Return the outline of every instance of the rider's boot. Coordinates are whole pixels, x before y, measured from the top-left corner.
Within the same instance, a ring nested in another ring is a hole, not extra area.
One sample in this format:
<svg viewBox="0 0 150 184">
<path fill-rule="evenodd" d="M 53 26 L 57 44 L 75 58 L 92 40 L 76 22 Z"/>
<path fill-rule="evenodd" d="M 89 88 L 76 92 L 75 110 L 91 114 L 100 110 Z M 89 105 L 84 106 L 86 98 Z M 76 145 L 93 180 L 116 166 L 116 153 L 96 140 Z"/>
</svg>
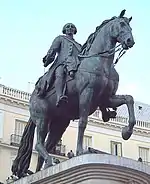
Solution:
<svg viewBox="0 0 150 184">
<path fill-rule="evenodd" d="M 68 102 L 68 98 L 65 94 L 64 96 L 63 92 L 64 87 L 65 83 L 64 85 L 65 82 L 63 78 L 64 77 L 56 76 L 55 83 L 55 87 L 57 96 L 57 100 L 56 105 L 58 107 L 63 103 L 67 103 Z"/>
</svg>

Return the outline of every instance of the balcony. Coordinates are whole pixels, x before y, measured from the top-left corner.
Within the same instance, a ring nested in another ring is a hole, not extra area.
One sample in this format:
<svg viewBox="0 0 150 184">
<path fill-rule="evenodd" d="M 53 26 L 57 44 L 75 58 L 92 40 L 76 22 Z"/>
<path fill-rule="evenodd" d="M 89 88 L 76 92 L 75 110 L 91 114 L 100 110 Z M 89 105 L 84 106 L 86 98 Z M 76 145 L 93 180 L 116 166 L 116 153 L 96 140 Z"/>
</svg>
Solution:
<svg viewBox="0 0 150 184">
<path fill-rule="evenodd" d="M 65 156 L 66 150 L 66 146 L 64 145 L 62 145 L 62 141 L 60 140 L 56 146 L 50 153 L 55 155 L 64 156 Z M 19 147 L 22 136 L 14 134 L 12 134 L 10 140 L 10 145 Z"/>
<path fill-rule="evenodd" d="M 116 118 L 114 119 L 110 119 L 110 121 L 108 122 L 115 123 L 113 124 L 120 125 L 118 124 L 124 125 L 128 124 L 128 118 L 120 116 L 116 116 Z M 136 119 L 136 123 L 135 128 L 145 129 L 146 130 L 150 130 L 150 122 L 143 121 L 137 120 Z M 98 110 L 97 110 L 90 116 L 91 120 L 93 118 L 98 121 L 102 121 L 101 112 Z"/>
<path fill-rule="evenodd" d="M 10 145 L 19 147 L 22 136 L 14 134 L 12 134 L 10 140 Z"/>
<path fill-rule="evenodd" d="M 54 147 L 52 151 L 49 153 L 62 156 L 65 156 L 66 150 L 66 146 L 64 145 L 62 145 L 62 141 L 60 140 L 56 146 L 57 147 Z"/>
<path fill-rule="evenodd" d="M 15 98 L 15 99 L 24 101 L 28 102 L 30 98 L 31 94 L 26 92 L 15 89 L 8 87 L 5 86 L 0 84 L 0 95 L 4 95 L 3 96 Z"/>
</svg>

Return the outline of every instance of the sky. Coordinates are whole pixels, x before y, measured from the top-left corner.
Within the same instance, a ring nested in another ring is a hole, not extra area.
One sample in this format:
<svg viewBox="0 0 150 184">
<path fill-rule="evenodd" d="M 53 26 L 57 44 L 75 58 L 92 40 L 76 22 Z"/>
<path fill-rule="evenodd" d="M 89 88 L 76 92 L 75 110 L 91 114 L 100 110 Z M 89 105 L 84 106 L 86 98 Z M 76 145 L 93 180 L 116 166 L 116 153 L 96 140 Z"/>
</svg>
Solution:
<svg viewBox="0 0 150 184">
<path fill-rule="evenodd" d="M 127 51 L 127 53 L 121 58 L 116 66 L 117 72 L 119 73 L 120 79 L 118 94 L 129 94 L 134 96 L 135 100 L 150 104 L 150 94 L 149 96 L 150 87 L 149 83 L 150 77 L 150 62 L 149 57 L 150 47 L 149 42 L 150 44 L 150 26 L 149 21 L 150 13 L 149 9 L 150 5 L 150 1 L 146 0 L 145 1 L 129 0 L 104 0 L 106 1 L 98 0 L 78 0 L 74 1 L 66 0 L 60 1 L 46 0 L 40 1 L 42 0 L 0 0 L 0 64 L 0 83 L 10 87 L 30 92 L 33 90 L 33 84 L 37 81 L 40 76 L 44 74 L 44 69 L 42 59 L 46 54 L 54 38 L 62 33 L 62 28 L 65 23 L 71 22 L 75 24 L 78 30 L 78 32 L 74 39 L 83 45 L 87 38 L 103 20 L 110 18 L 113 16 L 118 16 L 123 9 L 126 9 L 126 17 L 133 17 L 131 24 L 133 34 L 135 41 L 134 47 Z"/>
</svg>

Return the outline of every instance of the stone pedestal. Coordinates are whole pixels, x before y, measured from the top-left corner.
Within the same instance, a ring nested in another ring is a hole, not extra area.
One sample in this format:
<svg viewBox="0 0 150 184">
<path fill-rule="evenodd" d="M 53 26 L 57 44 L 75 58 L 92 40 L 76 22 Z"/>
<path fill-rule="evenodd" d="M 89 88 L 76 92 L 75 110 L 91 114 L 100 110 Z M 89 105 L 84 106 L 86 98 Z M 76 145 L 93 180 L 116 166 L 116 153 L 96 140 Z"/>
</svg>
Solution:
<svg viewBox="0 0 150 184">
<path fill-rule="evenodd" d="M 15 184 L 150 184 L 150 166 L 141 163 L 133 160 L 121 157 L 117 157 L 112 155 L 102 154 L 88 154 L 86 155 L 82 155 L 63 162 L 59 164 L 44 170 L 37 173 L 21 179 L 13 183 Z"/>
</svg>

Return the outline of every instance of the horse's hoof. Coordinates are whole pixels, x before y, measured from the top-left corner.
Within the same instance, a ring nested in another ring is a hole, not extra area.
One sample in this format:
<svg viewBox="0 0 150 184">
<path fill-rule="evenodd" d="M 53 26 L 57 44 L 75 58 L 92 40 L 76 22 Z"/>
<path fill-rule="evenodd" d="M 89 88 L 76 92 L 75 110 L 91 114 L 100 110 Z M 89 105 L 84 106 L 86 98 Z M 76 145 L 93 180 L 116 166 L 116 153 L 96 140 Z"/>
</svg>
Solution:
<svg viewBox="0 0 150 184">
<path fill-rule="evenodd" d="M 104 122 L 108 122 L 110 119 L 109 113 L 107 112 L 103 112 L 102 115 L 102 119 Z"/>
<path fill-rule="evenodd" d="M 54 165 L 52 164 L 45 163 L 44 168 L 45 169 L 49 168 L 50 167 Z"/>
<path fill-rule="evenodd" d="M 133 132 L 133 130 L 129 130 L 129 128 L 130 127 L 127 126 L 123 127 L 122 132 L 122 137 L 124 140 L 128 140 L 131 136 Z"/>
<path fill-rule="evenodd" d="M 48 168 L 54 165 L 52 163 L 52 158 L 50 156 L 46 161 L 44 167 L 44 169 Z"/>
<path fill-rule="evenodd" d="M 18 177 L 19 179 L 24 177 L 28 176 L 26 172 L 25 174 L 24 172 L 18 175 Z"/>
<path fill-rule="evenodd" d="M 117 112 L 115 111 L 109 111 L 109 117 L 112 118 L 116 118 Z"/>
<path fill-rule="evenodd" d="M 104 122 L 107 122 L 111 119 L 107 116 L 103 116 L 102 118 Z"/>
<path fill-rule="evenodd" d="M 84 154 L 84 152 L 82 151 L 77 151 L 76 154 L 76 156 L 79 156 Z"/>
</svg>

